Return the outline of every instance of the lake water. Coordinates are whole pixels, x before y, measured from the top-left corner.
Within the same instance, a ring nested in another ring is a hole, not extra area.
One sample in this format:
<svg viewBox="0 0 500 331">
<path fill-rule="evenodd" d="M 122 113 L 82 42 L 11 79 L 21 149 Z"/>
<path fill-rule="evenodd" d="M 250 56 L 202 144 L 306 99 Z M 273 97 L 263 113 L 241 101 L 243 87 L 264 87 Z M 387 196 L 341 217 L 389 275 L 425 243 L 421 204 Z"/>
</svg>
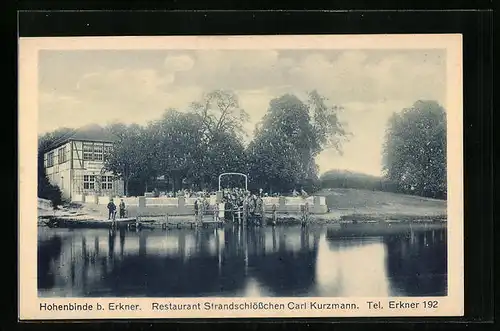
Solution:
<svg viewBox="0 0 500 331">
<path fill-rule="evenodd" d="M 38 257 L 38 288 L 40 297 L 225 297 L 326 296 L 332 297 L 405 296 L 442 296 L 447 294 L 447 245 L 446 226 L 442 224 L 428 225 L 395 224 L 382 226 L 371 224 L 348 224 L 343 225 L 311 226 L 303 229 L 299 226 L 254 228 L 228 227 L 219 229 L 145 230 L 139 232 L 125 231 L 111 232 L 107 230 L 76 230 L 39 228 Z"/>
</svg>

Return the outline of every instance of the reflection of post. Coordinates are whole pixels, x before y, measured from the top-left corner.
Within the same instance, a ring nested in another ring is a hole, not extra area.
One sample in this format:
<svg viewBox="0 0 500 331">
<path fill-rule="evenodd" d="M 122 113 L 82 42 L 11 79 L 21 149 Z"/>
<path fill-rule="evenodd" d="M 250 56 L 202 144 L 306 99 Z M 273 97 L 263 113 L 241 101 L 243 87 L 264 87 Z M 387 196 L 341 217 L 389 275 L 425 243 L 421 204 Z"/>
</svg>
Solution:
<svg viewBox="0 0 500 331">
<path fill-rule="evenodd" d="M 300 234 L 300 240 L 301 250 L 303 250 L 303 251 L 308 249 L 308 232 L 306 228 L 302 228 Z"/>
<path fill-rule="evenodd" d="M 206 254 L 207 253 L 209 252 L 209 248 L 210 234 L 208 231 L 204 231 L 200 230 L 200 248 L 201 252 Z"/>
<path fill-rule="evenodd" d="M 320 235 L 319 234 L 317 231 L 315 231 L 313 237 L 313 248 L 316 252 L 318 248 Z"/>
<path fill-rule="evenodd" d="M 243 223 L 246 227 L 248 220 L 248 206 L 247 199 L 244 199 L 243 203 L 242 212 L 243 219 Z"/>
<path fill-rule="evenodd" d="M 110 259 L 113 258 L 114 254 L 114 247 L 116 235 L 116 233 L 114 230 L 110 230 L 108 234 L 108 256 Z"/>
<path fill-rule="evenodd" d="M 142 256 L 146 255 L 146 237 L 145 233 L 141 231 L 139 234 L 139 256 Z"/>
<path fill-rule="evenodd" d="M 96 236 L 94 239 L 94 253 L 96 257 L 99 256 L 99 238 Z"/>
<path fill-rule="evenodd" d="M 88 267 L 87 250 L 86 243 L 86 239 L 83 235 L 82 237 L 82 250 L 83 262 L 81 275 L 82 281 L 82 288 L 85 292 L 86 288 L 87 281 Z"/>
<path fill-rule="evenodd" d="M 74 249 L 74 244 L 72 241 L 70 245 L 69 244 L 70 250 L 70 273 L 71 285 L 72 287 L 75 283 L 75 268 Z"/>
<path fill-rule="evenodd" d="M 265 256 L 265 234 L 266 234 L 264 229 L 263 228 L 259 230 L 259 234 L 258 239 L 259 244 L 258 251 L 259 255 Z"/>
<path fill-rule="evenodd" d="M 243 239 L 244 251 L 245 269 L 245 275 L 247 275 L 248 271 L 248 258 L 249 260 L 248 253 L 248 239 L 247 228 L 245 227 L 242 228 L 243 233 L 242 235 Z"/>
<path fill-rule="evenodd" d="M 124 251 L 125 234 L 125 229 L 120 229 L 120 256 L 123 257 Z"/>
<path fill-rule="evenodd" d="M 278 243 L 279 251 L 286 251 L 286 241 L 284 232 L 281 228 L 278 235 Z"/>
<path fill-rule="evenodd" d="M 276 252 L 277 248 L 276 232 L 276 228 L 274 226 L 272 229 L 272 238 L 273 252 Z"/>
<path fill-rule="evenodd" d="M 87 252 L 86 243 L 86 239 L 83 235 L 82 237 L 82 244 L 81 242 L 82 246 L 82 258 L 84 262 L 84 265 L 87 261 L 87 257 L 86 259 Z"/>
<path fill-rule="evenodd" d="M 215 229 L 215 237 L 217 250 L 218 264 L 218 271 L 220 277 L 221 271 L 221 261 L 222 263 L 221 248 L 220 231 L 219 229 Z"/>
<path fill-rule="evenodd" d="M 185 257 L 186 247 L 186 239 L 185 232 L 183 231 L 181 231 L 178 236 L 178 254 L 183 258 Z"/>
</svg>

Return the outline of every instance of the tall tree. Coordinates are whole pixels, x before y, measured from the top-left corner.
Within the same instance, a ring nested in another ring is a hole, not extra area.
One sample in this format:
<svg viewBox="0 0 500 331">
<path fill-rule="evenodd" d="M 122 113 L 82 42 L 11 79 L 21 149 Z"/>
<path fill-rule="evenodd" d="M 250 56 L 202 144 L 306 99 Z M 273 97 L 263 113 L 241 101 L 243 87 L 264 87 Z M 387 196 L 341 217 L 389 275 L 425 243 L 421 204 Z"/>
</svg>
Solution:
<svg viewBox="0 0 500 331">
<path fill-rule="evenodd" d="M 385 136 L 383 166 L 385 175 L 388 179 L 397 182 L 402 191 L 424 196 L 440 198 L 446 197 L 447 188 L 446 183 L 446 116 L 444 108 L 434 101 L 416 101 L 412 107 L 405 109 L 400 113 L 396 113 L 390 118 Z"/>
<path fill-rule="evenodd" d="M 205 136 L 205 139 L 209 141 L 221 133 L 228 133 L 235 134 L 239 137 L 244 136 L 244 124 L 249 120 L 249 116 L 244 109 L 240 108 L 238 97 L 234 92 L 226 90 L 215 90 L 204 95 L 201 101 L 193 102 L 190 109 L 200 116 L 202 125 L 201 127 Z"/>
<path fill-rule="evenodd" d="M 105 168 L 123 179 L 125 195 L 129 195 L 129 183 L 132 179 L 147 176 L 144 174 L 152 171 L 148 165 L 148 159 L 147 155 L 149 151 L 146 145 L 147 140 L 142 127 L 136 124 L 128 126 L 121 123 L 108 126 L 107 128 L 116 138 L 112 151 L 107 155 L 105 163 Z"/>
<path fill-rule="evenodd" d="M 158 137 L 158 154 L 159 172 L 171 179 L 173 186 L 173 191 L 179 189 L 185 181 L 195 182 L 202 174 L 203 140 L 203 134 L 199 129 L 201 126 L 201 120 L 199 116 L 193 113 L 184 113 L 171 109 L 165 112 L 161 120 L 157 123 L 155 127 L 157 131 L 155 135 Z"/>
<path fill-rule="evenodd" d="M 259 185 L 269 189 L 285 191 L 317 180 L 318 169 L 314 158 L 325 148 L 332 146 L 340 149 L 341 143 L 340 139 L 345 137 L 346 133 L 336 116 L 340 107 L 326 107 L 325 98 L 314 91 L 309 94 L 309 100 L 305 103 L 295 96 L 288 94 L 275 99 L 271 100 L 268 111 L 261 122 L 255 133 L 255 137 L 248 147 L 249 169 L 252 179 L 259 183 Z"/>
</svg>

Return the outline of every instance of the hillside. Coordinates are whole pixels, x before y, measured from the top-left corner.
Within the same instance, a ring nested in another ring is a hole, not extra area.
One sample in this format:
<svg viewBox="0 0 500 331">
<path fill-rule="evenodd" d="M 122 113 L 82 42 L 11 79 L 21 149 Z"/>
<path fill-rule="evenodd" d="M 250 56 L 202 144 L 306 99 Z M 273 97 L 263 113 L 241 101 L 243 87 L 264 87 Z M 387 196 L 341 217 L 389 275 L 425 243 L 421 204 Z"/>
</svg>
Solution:
<svg viewBox="0 0 500 331">
<path fill-rule="evenodd" d="M 391 192 L 398 192 L 398 187 L 395 182 L 391 182 L 381 177 L 372 175 L 344 170 L 329 170 L 320 176 L 320 185 L 322 189 L 335 188 L 350 188 L 372 190 Z"/>
<path fill-rule="evenodd" d="M 433 217 L 446 218 L 446 201 L 396 193 L 356 189 L 347 189 L 335 188 L 333 189 L 325 189 L 317 193 L 317 195 L 325 196 L 327 205 L 332 215 L 336 218 L 345 218 L 359 216 L 363 216 L 362 218 L 384 219 L 401 218 L 431 218 Z"/>
</svg>

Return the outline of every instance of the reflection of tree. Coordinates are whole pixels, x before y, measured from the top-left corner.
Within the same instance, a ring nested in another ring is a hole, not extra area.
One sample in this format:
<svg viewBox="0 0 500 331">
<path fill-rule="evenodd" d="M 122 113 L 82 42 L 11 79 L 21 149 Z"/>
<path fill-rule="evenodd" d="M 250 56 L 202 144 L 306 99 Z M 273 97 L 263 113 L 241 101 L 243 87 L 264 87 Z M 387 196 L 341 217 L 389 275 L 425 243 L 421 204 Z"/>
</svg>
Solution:
<svg viewBox="0 0 500 331">
<path fill-rule="evenodd" d="M 413 232 L 408 236 L 401 237 L 391 236 L 384 237 L 384 243 L 386 244 L 388 255 L 386 261 L 387 269 L 392 285 L 401 295 L 410 296 L 435 296 L 446 295 L 447 291 L 447 256 L 446 229 L 423 232 Z"/>
<path fill-rule="evenodd" d="M 285 229 L 281 228 L 273 229 L 266 229 L 265 233 L 261 232 L 256 237 L 259 242 L 265 242 L 265 236 L 268 235 L 272 236 L 273 242 L 273 251 L 269 252 L 265 252 L 265 245 L 256 246 L 264 248 L 259 254 L 253 254 L 250 259 L 249 266 L 252 270 L 252 275 L 270 291 L 272 295 L 281 296 L 286 296 L 307 295 L 310 291 L 315 281 L 315 276 L 317 249 L 309 247 L 309 239 L 311 234 L 307 228 L 296 231 L 289 231 L 288 235 L 293 237 L 289 239 L 296 240 L 301 244 L 297 252 L 287 247 Z M 319 236 L 313 236 L 314 241 L 318 240 Z"/>
<path fill-rule="evenodd" d="M 227 227 L 219 231 L 208 229 L 170 231 L 160 235 L 172 238 L 177 245 L 178 250 L 163 252 L 148 248 L 156 242 L 150 236 L 158 237 L 158 233 L 145 232 L 134 233 L 123 230 L 119 232 L 120 250 L 115 249 L 116 232 L 103 232 L 95 237 L 93 231 L 90 240 L 94 241 L 94 252 L 90 251 L 87 242 L 89 238 L 83 231 L 81 236 L 74 236 L 69 240 L 81 240 L 81 253 L 71 257 L 68 273 L 75 274 L 80 281 L 70 281 L 70 277 L 60 277 L 59 281 L 65 281 L 83 296 L 103 296 L 103 290 L 114 296 L 142 296 L 161 297 L 168 296 L 189 297 L 210 295 L 215 296 L 238 293 L 244 289 L 248 277 L 252 277 L 268 289 L 271 295 L 296 295 L 307 294 L 314 283 L 318 236 L 304 229 L 285 234 L 282 229 L 266 228 Z M 130 239 L 139 240 L 139 250 L 126 253 L 125 241 Z M 108 252 L 98 245 L 101 236 L 107 236 Z M 266 238 L 273 241 L 273 246 L 282 248 L 266 250 Z M 295 251 L 285 243 L 286 239 L 296 243 Z M 209 250 L 211 240 L 216 242 L 216 252 Z M 193 243 L 194 247 L 187 253 L 187 245 Z M 115 254 L 119 254 L 119 259 L 114 258 Z M 52 287 L 53 283 L 46 286 Z"/>
<path fill-rule="evenodd" d="M 55 284 L 55 280 L 54 275 L 51 269 L 51 263 L 59 258 L 61 254 L 62 248 L 62 241 L 59 236 L 55 236 L 47 240 L 39 241 L 38 248 L 37 256 L 38 270 L 38 289 L 47 289 L 52 288 Z"/>
</svg>

